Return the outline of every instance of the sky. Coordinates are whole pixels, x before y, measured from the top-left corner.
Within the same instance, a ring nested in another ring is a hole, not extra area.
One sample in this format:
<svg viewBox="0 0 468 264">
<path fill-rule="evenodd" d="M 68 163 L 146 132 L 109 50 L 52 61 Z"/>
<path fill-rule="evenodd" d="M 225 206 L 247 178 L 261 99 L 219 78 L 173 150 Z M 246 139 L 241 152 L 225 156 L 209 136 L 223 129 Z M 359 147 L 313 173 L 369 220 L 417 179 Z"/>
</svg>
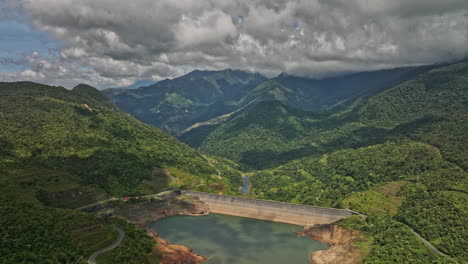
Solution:
<svg viewBox="0 0 468 264">
<path fill-rule="evenodd" d="M 468 0 L 226 0 L 9 0 L 0 0 L 0 81 L 32 81 L 71 88 L 81 82 L 100 88 L 127 86 L 139 80 L 157 81 L 182 75 L 196 69 L 207 70 L 238 69 L 260 73 L 271 77 L 283 72 L 293 75 L 315 78 L 320 78 L 353 72 L 449 62 L 468 58 Z"/>
</svg>

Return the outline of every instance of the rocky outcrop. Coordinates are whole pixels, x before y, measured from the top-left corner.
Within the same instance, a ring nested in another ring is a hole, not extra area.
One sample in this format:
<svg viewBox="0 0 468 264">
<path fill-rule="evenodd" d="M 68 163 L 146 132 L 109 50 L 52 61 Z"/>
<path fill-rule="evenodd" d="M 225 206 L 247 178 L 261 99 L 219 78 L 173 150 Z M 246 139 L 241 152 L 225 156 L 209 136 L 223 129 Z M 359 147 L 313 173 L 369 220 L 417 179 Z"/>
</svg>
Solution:
<svg viewBox="0 0 468 264">
<path fill-rule="evenodd" d="M 345 229 L 337 225 L 330 225 L 326 224 L 324 225 L 315 225 L 311 227 L 300 233 L 300 234 L 308 236 L 315 240 L 317 240 L 330 245 L 342 245 L 350 242 L 358 237 L 359 232 L 354 230 Z"/>
<path fill-rule="evenodd" d="M 310 254 L 310 261 L 316 264 L 330 264 L 334 263 L 347 264 L 353 264 L 360 263 L 365 254 L 363 251 L 357 249 L 353 244 L 353 242 L 360 238 L 358 231 L 346 229 L 336 225 L 323 224 L 325 225 L 315 225 L 297 234 L 310 237 L 315 240 L 325 243 L 331 246 L 329 249 L 317 251 Z"/>
<path fill-rule="evenodd" d="M 195 254 L 191 248 L 179 245 L 171 245 L 165 240 L 158 236 L 158 234 L 154 230 L 150 230 L 149 233 L 155 240 L 158 243 L 155 249 L 160 255 L 159 264 L 196 264 L 204 262 L 206 258 L 197 254 Z"/>
</svg>

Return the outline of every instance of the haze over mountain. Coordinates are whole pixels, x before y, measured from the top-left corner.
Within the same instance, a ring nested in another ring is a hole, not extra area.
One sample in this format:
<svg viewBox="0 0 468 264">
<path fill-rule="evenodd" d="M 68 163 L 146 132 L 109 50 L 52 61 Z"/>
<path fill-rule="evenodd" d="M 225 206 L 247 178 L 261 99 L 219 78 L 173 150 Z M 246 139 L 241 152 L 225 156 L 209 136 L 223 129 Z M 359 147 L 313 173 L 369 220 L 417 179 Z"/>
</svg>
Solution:
<svg viewBox="0 0 468 264">
<path fill-rule="evenodd" d="M 126 86 L 118 87 L 115 88 L 118 89 L 136 89 L 145 86 L 149 86 L 155 84 L 155 82 L 150 80 L 139 80 L 130 85 Z"/>
</svg>

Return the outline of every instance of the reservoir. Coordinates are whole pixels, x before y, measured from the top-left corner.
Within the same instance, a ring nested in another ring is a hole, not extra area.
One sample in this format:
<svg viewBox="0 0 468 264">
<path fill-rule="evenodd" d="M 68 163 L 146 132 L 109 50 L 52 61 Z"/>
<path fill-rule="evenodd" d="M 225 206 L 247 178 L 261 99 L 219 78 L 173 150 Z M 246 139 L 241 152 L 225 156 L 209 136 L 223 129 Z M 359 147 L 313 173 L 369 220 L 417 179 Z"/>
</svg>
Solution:
<svg viewBox="0 0 468 264">
<path fill-rule="evenodd" d="M 214 264 L 282 264 L 286 263 L 305 264 L 310 263 L 307 256 L 313 251 L 328 249 L 327 245 L 306 237 L 297 236 L 294 232 L 303 231 L 303 227 L 294 225 L 247 218 L 212 213 L 205 216 L 177 216 L 166 218 L 150 224 L 158 233 L 161 237 L 167 240 L 172 244 L 177 244 L 191 247 L 195 252 L 208 258 L 205 263 Z"/>
</svg>

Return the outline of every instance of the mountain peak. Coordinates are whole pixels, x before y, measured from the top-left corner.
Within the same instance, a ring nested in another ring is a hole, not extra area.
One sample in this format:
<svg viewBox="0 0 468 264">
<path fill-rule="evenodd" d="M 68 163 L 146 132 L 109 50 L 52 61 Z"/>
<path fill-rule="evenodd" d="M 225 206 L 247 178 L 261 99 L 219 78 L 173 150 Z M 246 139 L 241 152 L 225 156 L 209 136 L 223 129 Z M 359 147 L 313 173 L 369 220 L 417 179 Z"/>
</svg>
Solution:
<svg viewBox="0 0 468 264">
<path fill-rule="evenodd" d="M 291 75 L 287 73 L 283 72 L 281 73 L 273 79 L 277 79 L 291 77 Z"/>
</svg>

